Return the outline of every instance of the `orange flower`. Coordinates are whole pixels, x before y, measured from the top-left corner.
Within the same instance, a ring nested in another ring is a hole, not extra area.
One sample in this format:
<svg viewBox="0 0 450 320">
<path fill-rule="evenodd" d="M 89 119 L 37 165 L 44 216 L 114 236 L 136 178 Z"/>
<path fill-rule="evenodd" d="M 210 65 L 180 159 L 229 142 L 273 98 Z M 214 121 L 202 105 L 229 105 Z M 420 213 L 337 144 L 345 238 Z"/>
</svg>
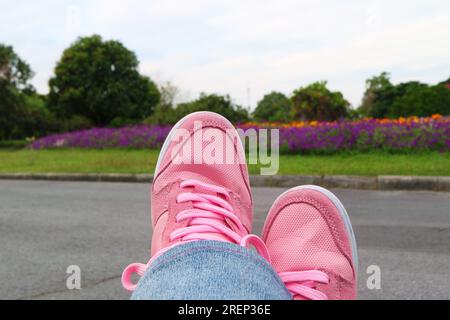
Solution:
<svg viewBox="0 0 450 320">
<path fill-rule="evenodd" d="M 375 121 L 380 124 L 405 124 L 409 125 L 413 123 L 428 123 L 434 121 L 439 121 L 450 122 L 450 117 L 444 117 L 439 114 L 435 114 L 429 117 L 419 117 L 415 116 L 405 117 L 400 117 L 396 119 L 385 118 L 379 119 L 375 119 L 367 117 L 361 119 L 355 120 L 352 123 L 356 124 L 371 121 Z M 273 122 L 267 122 L 259 123 L 254 121 L 248 122 L 243 124 L 243 127 L 250 126 L 267 127 L 290 128 L 301 128 L 307 126 L 311 126 L 315 127 L 319 126 L 335 124 L 338 122 L 336 121 L 332 121 L 330 122 L 313 120 L 311 121 L 295 121 L 287 123 Z"/>
</svg>

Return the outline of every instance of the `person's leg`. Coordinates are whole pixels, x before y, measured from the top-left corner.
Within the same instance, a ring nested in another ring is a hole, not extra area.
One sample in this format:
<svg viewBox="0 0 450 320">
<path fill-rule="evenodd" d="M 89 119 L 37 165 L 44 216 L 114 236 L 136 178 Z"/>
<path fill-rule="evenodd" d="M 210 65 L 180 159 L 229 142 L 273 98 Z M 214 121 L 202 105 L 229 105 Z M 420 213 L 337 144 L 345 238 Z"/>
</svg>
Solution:
<svg viewBox="0 0 450 320">
<path fill-rule="evenodd" d="M 161 255 L 152 262 L 141 279 L 131 298 L 136 299 L 177 299 L 182 300 L 201 299 L 268 300 L 285 300 L 293 298 L 270 264 L 258 254 L 244 247 L 229 243 L 217 241 L 196 241 L 176 246 Z"/>
</svg>

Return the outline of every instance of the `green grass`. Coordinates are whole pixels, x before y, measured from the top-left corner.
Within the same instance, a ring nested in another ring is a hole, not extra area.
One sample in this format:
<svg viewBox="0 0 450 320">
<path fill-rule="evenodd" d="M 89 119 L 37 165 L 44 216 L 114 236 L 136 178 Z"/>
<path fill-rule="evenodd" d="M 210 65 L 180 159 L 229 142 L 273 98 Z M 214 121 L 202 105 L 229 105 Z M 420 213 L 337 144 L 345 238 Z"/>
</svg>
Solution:
<svg viewBox="0 0 450 320">
<path fill-rule="evenodd" d="M 19 172 L 30 173 L 153 173 L 159 150 L 138 150 L 118 149 L 98 150 L 76 149 L 61 149 L 57 150 L 0 150 L 0 173 L 14 173 Z M 279 174 L 338 174 L 361 175 L 431 175 L 450 176 L 450 153 L 427 152 L 414 154 L 390 154 L 383 152 L 375 152 L 364 154 L 310 155 L 280 155 L 280 165 Z M 258 165 L 250 165 L 250 172 L 257 175 L 259 171 Z"/>
</svg>

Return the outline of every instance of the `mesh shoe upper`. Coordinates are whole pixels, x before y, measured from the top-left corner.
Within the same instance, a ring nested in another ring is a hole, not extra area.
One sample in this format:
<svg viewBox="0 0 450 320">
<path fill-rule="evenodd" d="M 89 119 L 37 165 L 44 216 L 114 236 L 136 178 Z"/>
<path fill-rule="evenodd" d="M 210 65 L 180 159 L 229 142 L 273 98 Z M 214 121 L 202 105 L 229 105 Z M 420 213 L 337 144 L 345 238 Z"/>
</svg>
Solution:
<svg viewBox="0 0 450 320">
<path fill-rule="evenodd" d="M 356 275 L 353 261 L 351 239 L 339 210 L 331 200 L 322 192 L 310 189 L 300 189 L 287 192 L 276 201 L 270 211 L 265 224 L 262 237 L 265 242 L 275 269 L 279 272 L 288 272 L 318 270 L 325 272 L 329 278 L 329 283 L 315 283 L 315 288 L 324 293 L 330 299 L 353 299 L 356 295 Z"/>
</svg>

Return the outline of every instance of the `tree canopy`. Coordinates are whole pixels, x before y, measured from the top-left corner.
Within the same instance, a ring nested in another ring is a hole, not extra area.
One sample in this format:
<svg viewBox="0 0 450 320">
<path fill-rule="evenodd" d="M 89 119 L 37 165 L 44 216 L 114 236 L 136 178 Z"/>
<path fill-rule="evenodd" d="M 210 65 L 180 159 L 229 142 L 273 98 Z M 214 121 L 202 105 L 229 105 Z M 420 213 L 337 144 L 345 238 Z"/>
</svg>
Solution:
<svg viewBox="0 0 450 320">
<path fill-rule="evenodd" d="M 366 89 L 362 103 L 359 109 L 363 115 L 378 118 L 390 117 L 390 118 L 414 116 L 429 116 L 435 114 L 450 115 L 450 91 L 445 81 L 435 85 L 430 85 L 415 81 L 406 82 L 395 85 L 391 83 L 389 74 L 384 72 L 379 75 L 371 78 L 366 81 Z"/>
<path fill-rule="evenodd" d="M 199 98 L 193 101 L 179 104 L 176 108 L 175 111 L 178 119 L 190 113 L 198 111 L 210 111 L 218 113 L 222 115 L 232 122 L 244 122 L 249 120 L 248 111 L 240 106 L 233 103 L 229 96 L 222 96 L 215 94 L 201 94 Z"/>
<path fill-rule="evenodd" d="M 20 121 L 24 114 L 24 93 L 32 93 L 34 90 L 29 81 L 32 77 L 33 73 L 29 65 L 17 55 L 11 46 L 0 44 L 0 139 L 10 139 L 15 137 L 17 129 L 17 122 Z"/>
<path fill-rule="evenodd" d="M 68 118 L 75 116 L 81 116 L 86 118 L 96 125 L 107 125 L 116 118 L 142 120 L 150 115 L 160 99 L 160 95 L 156 85 L 148 77 L 141 75 L 138 71 L 138 60 L 135 54 L 118 41 L 104 41 L 98 34 L 88 37 L 81 37 L 67 49 L 63 53 L 62 57 L 55 67 L 55 75 L 50 80 L 49 106 L 59 117 Z"/>
<path fill-rule="evenodd" d="M 285 122 L 292 120 L 290 118 L 292 106 L 291 100 L 282 93 L 275 91 L 265 95 L 258 103 L 253 114 L 254 119 L 258 121 Z"/>
<path fill-rule="evenodd" d="M 347 117 L 349 113 L 349 102 L 345 100 L 341 92 L 336 92 L 330 91 L 327 87 L 327 81 L 320 81 L 311 84 L 305 87 L 302 87 L 294 91 L 292 98 L 293 107 L 292 110 L 292 116 L 294 120 L 308 120 L 331 121 Z"/>
</svg>

